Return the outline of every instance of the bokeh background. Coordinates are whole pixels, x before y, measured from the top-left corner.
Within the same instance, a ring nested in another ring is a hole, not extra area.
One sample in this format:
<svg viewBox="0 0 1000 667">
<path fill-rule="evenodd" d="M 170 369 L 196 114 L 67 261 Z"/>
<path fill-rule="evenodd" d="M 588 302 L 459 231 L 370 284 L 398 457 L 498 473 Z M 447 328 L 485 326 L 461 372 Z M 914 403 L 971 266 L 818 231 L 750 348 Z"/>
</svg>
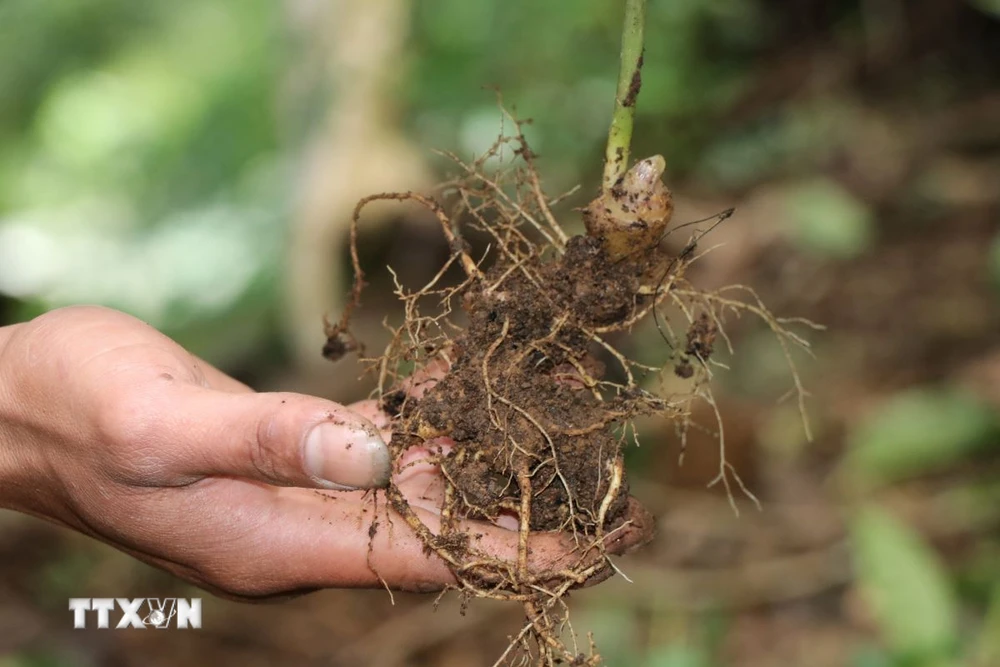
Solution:
<svg viewBox="0 0 1000 667">
<path fill-rule="evenodd" d="M 683 468 L 671 426 L 645 422 L 641 448 L 630 451 L 633 491 L 659 515 L 660 536 L 648 550 L 619 561 L 627 576 L 572 596 L 576 629 L 593 632 L 610 665 L 661 667 L 764 666 L 934 667 L 1000 664 L 1000 23 L 997 0 L 651 0 L 634 153 L 666 155 L 681 222 L 736 206 L 738 214 L 705 240 L 719 245 L 690 274 L 699 286 L 747 283 L 778 315 L 808 317 L 828 328 L 811 336 L 815 357 L 797 356 L 816 439 L 805 439 L 780 346 L 751 319 L 729 323 L 736 350 L 716 382 L 730 459 L 764 508 L 738 497 L 738 518 L 720 490 L 704 488 L 719 466 L 713 433 L 694 434 Z M 449 173 L 433 148 L 473 157 L 501 130 L 494 88 L 519 115 L 535 119 L 529 131 L 549 193 L 582 186 L 558 211 L 569 227 L 596 189 L 616 74 L 621 5 L 617 0 L 145 0 L 0 0 L 0 324 L 21 321 L 54 307 L 85 302 L 106 304 L 140 316 L 254 387 L 311 392 L 341 400 L 363 397 L 371 387 L 352 360 L 333 366 L 320 358 L 323 313 L 336 313 L 347 279 L 344 231 L 357 198 L 385 189 L 427 189 Z M 397 595 L 394 607 L 383 591 L 329 591 L 277 605 L 244 606 L 205 596 L 204 630 L 160 632 L 72 631 L 67 597 L 199 595 L 197 590 L 87 539 L 19 515 L 0 513 L 0 666 L 83 665 L 491 665 L 521 621 L 517 609 L 477 602 L 461 615 L 458 599 Z M 361 332 L 374 349 L 384 340 L 382 318 L 399 318 L 382 267 L 391 263 L 411 285 L 435 270 L 448 251 L 428 221 L 388 206 L 367 216 L 361 246 L 374 280 L 361 315 Z M 667 354 L 654 330 L 640 330 L 627 346 L 651 360 Z"/>
</svg>

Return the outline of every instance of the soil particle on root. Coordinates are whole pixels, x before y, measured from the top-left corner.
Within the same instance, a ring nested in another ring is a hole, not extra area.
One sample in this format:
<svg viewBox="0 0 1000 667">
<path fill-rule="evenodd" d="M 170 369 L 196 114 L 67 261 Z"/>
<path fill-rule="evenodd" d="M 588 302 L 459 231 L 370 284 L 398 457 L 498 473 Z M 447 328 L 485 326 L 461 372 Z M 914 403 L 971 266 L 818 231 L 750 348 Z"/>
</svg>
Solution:
<svg viewBox="0 0 1000 667">
<path fill-rule="evenodd" d="M 707 361 L 714 350 L 715 339 L 718 331 L 718 326 L 710 319 L 709 314 L 702 312 L 688 330 L 685 354 L 692 356 L 696 356 L 703 361 Z"/>
<path fill-rule="evenodd" d="M 714 351 L 715 340 L 718 333 L 718 326 L 710 317 L 708 313 L 702 312 L 689 328 L 686 337 L 686 343 L 684 354 L 674 367 L 675 374 L 683 379 L 691 378 L 694 374 L 693 358 L 702 363 L 706 363 Z"/>
<path fill-rule="evenodd" d="M 516 512 L 522 495 L 517 479 L 518 467 L 526 463 L 532 470 L 533 497 L 530 520 L 531 530 L 576 529 L 593 534 L 593 523 L 608 487 L 607 470 L 620 455 L 620 444 L 610 431 L 609 403 L 598 400 L 577 376 L 575 366 L 597 368 L 589 358 L 589 341 L 581 328 L 570 323 L 570 319 L 588 322 L 609 322 L 608 304 L 618 317 L 625 317 L 632 306 L 627 286 L 604 289 L 588 278 L 587 264 L 579 264 L 557 284 L 549 283 L 548 293 L 541 292 L 525 279 L 511 278 L 502 290 L 471 292 L 464 301 L 470 322 L 465 334 L 455 342 L 453 363 L 447 375 L 413 405 L 412 416 L 398 427 L 401 441 L 407 432 L 446 434 L 454 441 L 454 447 L 442 464 L 444 473 L 453 481 L 464 502 L 462 513 L 470 518 L 496 519 L 503 512 Z M 613 521 L 624 507 L 625 487 L 612 504 L 607 519 Z M 495 284 L 497 269 L 487 274 L 484 284 Z M 595 424 L 599 426 L 583 436 L 575 434 Z"/>
</svg>

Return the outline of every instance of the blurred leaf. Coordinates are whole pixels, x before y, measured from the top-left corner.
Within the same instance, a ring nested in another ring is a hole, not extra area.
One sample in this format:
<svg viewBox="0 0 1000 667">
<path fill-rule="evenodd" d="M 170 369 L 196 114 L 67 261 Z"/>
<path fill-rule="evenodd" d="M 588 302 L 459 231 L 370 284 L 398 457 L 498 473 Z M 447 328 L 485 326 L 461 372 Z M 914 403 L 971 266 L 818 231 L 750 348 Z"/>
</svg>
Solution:
<svg viewBox="0 0 1000 667">
<path fill-rule="evenodd" d="M 646 667 L 707 667 L 709 661 L 703 651 L 691 647 L 680 645 L 674 645 L 652 649 L 645 662 Z"/>
<path fill-rule="evenodd" d="M 605 664 L 614 665 L 633 665 L 639 663 L 641 658 L 641 648 L 635 641 L 635 619 L 632 610 L 618 606 L 608 605 L 587 607 L 575 614 L 574 626 L 585 628 L 592 633 Z M 565 636 L 565 640 L 570 641 L 571 637 Z"/>
<path fill-rule="evenodd" d="M 988 261 L 988 267 L 990 275 L 995 285 L 1000 289 L 1000 234 L 993 241 Z"/>
<path fill-rule="evenodd" d="M 831 180 L 824 179 L 801 184 L 790 193 L 786 203 L 799 243 L 805 247 L 821 254 L 837 258 L 848 258 L 860 255 L 872 245 L 874 233 L 874 219 L 868 207 L 849 192 Z"/>
<path fill-rule="evenodd" d="M 495 20 L 496 2 L 468 2 L 464 0 L 441 0 L 436 3 L 418 5 L 419 29 L 426 31 L 427 37 L 440 48 L 460 53 L 467 52 L 474 52 L 489 40 L 491 28 Z"/>
<path fill-rule="evenodd" d="M 871 646 L 866 646 L 858 650 L 851 663 L 853 667 L 892 667 L 893 659 L 882 648 Z"/>
<path fill-rule="evenodd" d="M 983 12 L 990 14 L 1000 19 L 1000 0 L 968 0 L 969 4 Z"/>
<path fill-rule="evenodd" d="M 993 588 L 988 610 L 979 634 L 979 639 L 973 662 L 976 667 L 984 667 L 1000 665 L 1000 583 L 996 583 Z"/>
<path fill-rule="evenodd" d="M 814 171 L 822 164 L 828 162 L 832 152 L 841 145 L 843 136 L 850 132 L 854 111 L 840 100 L 824 98 L 818 101 L 799 103 L 737 130 L 724 130 L 700 153 L 699 178 L 726 188 L 744 188 L 783 176 L 794 176 L 805 171 Z"/>
<path fill-rule="evenodd" d="M 40 653 L 20 653 L 9 656 L 0 656 L 0 667 L 59 667 L 67 663 L 62 662 L 56 657 L 51 655 Z"/>
<path fill-rule="evenodd" d="M 952 390 L 916 389 L 897 394 L 848 434 L 849 453 L 847 459 L 847 471 L 869 481 L 881 481 L 905 477 L 953 462 L 991 443 L 998 426 L 994 411 L 974 397 Z"/>
<path fill-rule="evenodd" d="M 964 557 L 960 567 L 954 574 L 958 591 L 964 600 L 981 607 L 989 607 L 995 587 L 1000 580 L 1000 534 L 977 540 L 970 554 Z M 969 500 L 977 501 L 976 509 L 981 514 L 992 513 L 990 526 L 996 524 L 996 516 L 1000 515 L 1000 480 L 996 481 L 991 493 L 970 494 Z M 970 511 L 968 505 L 958 511 Z"/>
<path fill-rule="evenodd" d="M 850 529 L 853 540 L 858 580 L 863 591 L 872 605 L 877 621 L 890 648 L 902 657 L 914 660 L 919 664 L 935 664 L 957 645 L 957 604 L 943 568 L 935 554 L 911 528 L 883 510 L 873 506 L 861 508 L 851 522 Z"/>
<path fill-rule="evenodd" d="M 80 590 L 81 586 L 89 580 L 98 563 L 98 559 L 95 551 L 88 549 L 68 552 L 60 558 L 49 563 L 42 567 L 39 573 L 38 589 L 46 605 L 51 604 L 58 599 L 60 607 L 65 604 L 64 600 Z"/>
</svg>

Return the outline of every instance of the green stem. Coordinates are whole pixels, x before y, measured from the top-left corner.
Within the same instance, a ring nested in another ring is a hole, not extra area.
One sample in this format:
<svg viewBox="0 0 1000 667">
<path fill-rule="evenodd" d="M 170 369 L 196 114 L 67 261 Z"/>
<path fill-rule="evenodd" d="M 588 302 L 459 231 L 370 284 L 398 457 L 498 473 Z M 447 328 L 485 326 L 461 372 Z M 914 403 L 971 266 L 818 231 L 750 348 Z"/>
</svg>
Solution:
<svg viewBox="0 0 1000 667">
<path fill-rule="evenodd" d="M 641 76 L 646 0 L 625 0 L 625 10 L 622 34 L 622 41 L 618 82 L 614 110 L 608 136 L 603 177 L 603 189 L 608 190 L 623 176 L 627 169 L 634 119 L 634 112 L 636 100 L 641 84 Z"/>
</svg>

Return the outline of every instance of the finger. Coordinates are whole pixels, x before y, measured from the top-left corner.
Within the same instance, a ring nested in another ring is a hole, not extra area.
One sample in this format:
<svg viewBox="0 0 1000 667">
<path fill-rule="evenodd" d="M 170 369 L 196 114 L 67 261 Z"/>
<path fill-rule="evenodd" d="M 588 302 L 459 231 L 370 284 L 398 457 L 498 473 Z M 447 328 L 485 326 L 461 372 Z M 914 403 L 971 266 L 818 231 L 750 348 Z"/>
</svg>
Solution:
<svg viewBox="0 0 1000 667">
<path fill-rule="evenodd" d="M 234 476 L 277 485 L 313 487 L 336 489 L 363 489 L 386 486 L 391 470 L 388 448 L 374 425 L 345 407 L 323 399 L 291 393 L 229 393 L 196 386 L 179 384 L 170 388 L 161 406 L 169 415 L 157 425 L 163 436 L 174 440 L 163 444 L 174 472 L 197 477 L 212 476 Z"/>
<path fill-rule="evenodd" d="M 446 376 L 451 364 L 446 360 L 439 357 L 432 360 L 399 383 L 399 388 L 414 399 L 420 399 L 441 380 Z"/>
<path fill-rule="evenodd" d="M 335 587 L 386 587 L 429 593 L 457 583 L 449 564 L 431 551 L 403 519 L 386 508 L 384 500 L 360 502 L 360 493 L 329 495 L 316 491 L 245 485 L 233 480 L 212 480 L 196 493 L 185 490 L 189 512 L 178 526 L 160 526 L 160 532 L 175 530 L 184 534 L 184 551 L 176 556 L 195 570 L 200 581 L 241 597 L 265 597 L 297 590 Z M 578 560 L 571 538 L 558 533 L 540 533 L 529 536 L 529 569 L 538 572 L 562 569 Z M 500 561 L 517 562 L 518 534 L 483 522 L 463 522 L 477 549 Z M 440 529 L 440 516 L 414 507 L 417 517 L 435 533 Z M 219 506 L 220 486 L 241 484 L 239 491 L 228 494 L 234 506 Z M 191 521 L 200 527 L 197 535 L 191 536 Z M 158 549 L 173 543 L 160 539 Z M 177 516 L 176 507 L 171 506 L 169 516 Z"/>
<path fill-rule="evenodd" d="M 381 409 L 377 400 L 371 399 L 353 403 L 347 406 L 349 410 L 370 422 L 378 428 L 383 439 L 388 443 L 391 436 L 391 422 L 389 416 Z"/>
<path fill-rule="evenodd" d="M 394 471 L 393 476 L 395 482 L 411 504 L 439 514 L 444 501 L 445 481 L 441 474 L 439 464 L 434 461 L 447 454 L 454 442 L 446 438 L 439 438 L 427 442 L 424 446 L 408 447 L 393 464 Z M 369 420 L 378 428 L 383 439 L 387 443 L 391 441 L 392 432 L 390 418 L 378 407 L 378 401 L 366 400 L 349 405 L 352 411 Z"/>
<path fill-rule="evenodd" d="M 653 540 L 656 534 L 656 520 L 652 513 L 641 504 L 636 498 L 628 496 L 626 510 L 622 518 L 612 526 L 605 541 L 605 547 L 608 552 L 614 555 L 628 554 L 647 544 Z"/>
<path fill-rule="evenodd" d="M 454 444 L 451 439 L 439 438 L 427 442 L 424 446 L 409 447 L 395 462 L 393 480 L 411 507 L 418 507 L 439 515 L 445 503 L 447 485 L 445 477 L 441 473 L 440 462 L 451 450 Z"/>
<path fill-rule="evenodd" d="M 535 574 L 591 570 L 591 575 L 579 585 L 586 587 L 599 583 L 615 573 L 606 557 L 627 554 L 650 542 L 655 535 L 655 519 L 635 498 L 629 497 L 625 514 L 605 531 L 603 547 L 593 538 L 581 537 L 578 541 L 568 534 L 555 531 L 530 533 L 528 569 Z M 468 533 L 475 550 L 486 557 L 511 564 L 516 563 L 519 538 L 516 518 L 513 530 L 501 524 L 467 520 L 461 523 L 459 530 Z M 434 535 L 440 531 L 440 498 L 431 498 L 428 505 L 414 491 L 424 474 L 418 458 L 412 480 L 400 481 L 409 485 L 404 492 L 416 516 Z M 395 563 L 395 558 L 410 558 L 413 554 L 406 550 L 397 554 L 395 542 L 384 546 L 374 540 L 368 557 L 379 563 L 385 558 L 387 569 L 378 571 L 387 581 L 408 589 L 420 589 L 419 579 L 411 573 L 395 578 L 387 577 L 405 564 Z M 393 513 L 391 519 L 381 521 L 381 525 L 388 524 L 394 538 L 399 537 L 398 526 L 402 525 L 408 536 L 416 536 L 402 518 Z M 440 484 L 442 480 L 439 474 L 425 477 L 430 485 Z M 331 500 L 342 502 L 350 501 L 348 494 L 338 494 Z M 409 562 L 418 566 L 414 572 L 435 559 Z M 453 574 L 446 579 L 445 584 L 455 583 Z M 478 556 L 468 555 L 463 561 L 476 560 Z M 354 496 L 359 502 L 367 496 Z M 379 502 L 370 505 L 377 509 Z"/>
</svg>

